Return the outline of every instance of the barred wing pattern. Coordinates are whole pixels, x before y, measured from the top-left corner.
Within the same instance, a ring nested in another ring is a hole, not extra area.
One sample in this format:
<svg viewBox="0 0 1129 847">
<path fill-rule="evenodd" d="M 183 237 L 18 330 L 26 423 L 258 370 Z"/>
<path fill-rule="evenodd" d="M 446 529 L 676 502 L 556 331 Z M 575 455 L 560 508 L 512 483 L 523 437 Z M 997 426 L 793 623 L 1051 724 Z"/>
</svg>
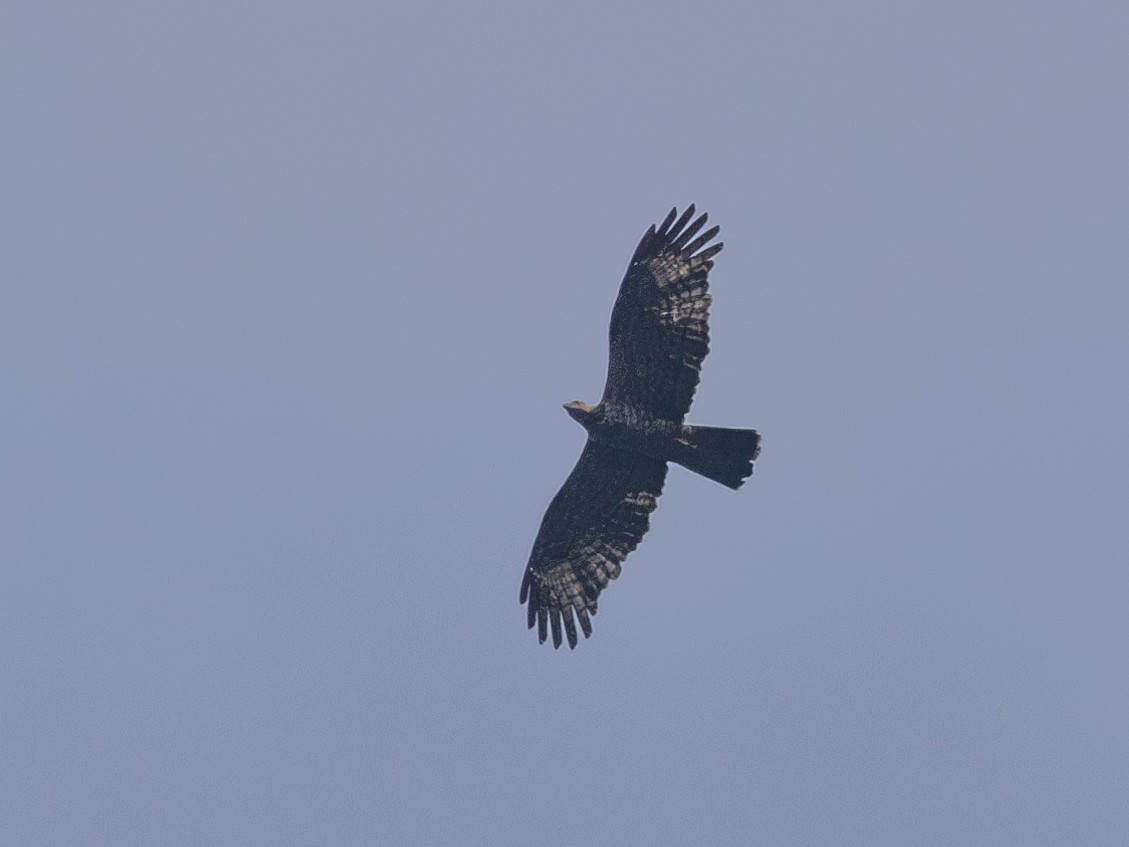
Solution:
<svg viewBox="0 0 1129 847">
<path fill-rule="evenodd" d="M 570 648 L 577 646 L 576 618 L 586 638 L 592 633 L 589 615 L 595 614 L 599 593 L 620 574 L 621 564 L 649 529 L 649 517 L 664 486 L 667 463 L 629 452 L 589 439 L 576 466 L 548 507 L 537 536 L 521 587 L 520 602 L 528 602 L 528 627 L 537 623 L 539 642 L 545 642 L 550 627 L 555 648 L 562 644 L 562 623 Z"/>
<path fill-rule="evenodd" d="M 677 210 L 673 208 L 660 227 L 651 226 L 640 241 L 620 288 L 611 318 L 609 365 L 602 403 L 607 409 L 624 409 L 631 417 L 681 422 L 689 408 L 699 380 L 701 363 L 709 352 L 708 312 L 711 301 L 707 277 L 715 255 L 724 247 L 721 242 L 702 249 L 720 230 L 716 225 L 695 239 L 709 217 L 703 214 L 687 226 L 696 208 L 691 204 L 676 221 Z"/>
</svg>

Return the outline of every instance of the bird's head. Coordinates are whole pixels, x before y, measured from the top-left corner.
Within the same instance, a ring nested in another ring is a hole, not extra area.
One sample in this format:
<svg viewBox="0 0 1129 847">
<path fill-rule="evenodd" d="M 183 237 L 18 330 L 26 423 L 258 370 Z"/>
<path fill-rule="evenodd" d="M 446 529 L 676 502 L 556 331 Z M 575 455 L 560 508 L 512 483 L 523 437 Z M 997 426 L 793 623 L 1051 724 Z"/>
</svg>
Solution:
<svg viewBox="0 0 1129 847">
<path fill-rule="evenodd" d="M 588 419 L 593 412 L 595 407 L 582 401 L 577 400 L 564 404 L 563 407 L 572 418 L 583 425 Z"/>
</svg>

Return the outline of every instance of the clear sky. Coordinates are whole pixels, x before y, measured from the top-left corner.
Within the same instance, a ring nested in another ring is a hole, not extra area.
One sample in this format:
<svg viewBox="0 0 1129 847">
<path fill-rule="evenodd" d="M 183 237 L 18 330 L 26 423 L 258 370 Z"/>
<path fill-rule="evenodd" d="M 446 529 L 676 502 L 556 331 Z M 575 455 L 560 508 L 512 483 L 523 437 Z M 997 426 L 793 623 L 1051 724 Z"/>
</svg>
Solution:
<svg viewBox="0 0 1129 847">
<path fill-rule="evenodd" d="M 50 3 L 6 2 L 0 36 L 0 845 L 190 845 L 457 844 L 1118 845 L 1129 843 L 1129 390 L 1129 6 L 1123 2 L 425 3 Z M 710 213 L 727 245 L 712 274 L 713 344 L 690 421 L 760 429 L 765 445 L 754 475 L 739 493 L 674 468 L 645 542 L 602 598 L 593 636 L 571 652 L 538 645 L 517 602 L 520 579 L 539 520 L 584 443 L 560 403 L 600 397 L 608 315 L 630 253 L 646 226 L 691 201 Z"/>
</svg>

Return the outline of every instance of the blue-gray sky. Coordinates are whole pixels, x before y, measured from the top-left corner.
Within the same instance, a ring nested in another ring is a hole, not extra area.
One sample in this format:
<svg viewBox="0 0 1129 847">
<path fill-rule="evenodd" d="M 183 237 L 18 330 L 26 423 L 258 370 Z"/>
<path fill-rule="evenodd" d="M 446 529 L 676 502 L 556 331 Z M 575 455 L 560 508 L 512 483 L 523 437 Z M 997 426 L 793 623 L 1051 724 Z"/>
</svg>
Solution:
<svg viewBox="0 0 1129 847">
<path fill-rule="evenodd" d="M 1129 843 L 1129 492 L 1129 159 L 1129 9 L 1121 2 L 424 4 L 8 2 L 0 29 L 0 398 L 0 710 L 0 844 L 514 844 L 1111 845 Z M 517 601 L 521 571 L 545 506 L 575 461 L 584 437 L 559 404 L 601 394 L 609 309 L 631 250 L 647 225 L 691 201 L 710 213 L 727 245 L 713 272 L 713 343 L 691 421 L 757 427 L 766 441 L 755 475 L 738 494 L 674 468 L 648 537 L 603 598 L 593 637 L 571 653 L 537 645 Z"/>
</svg>

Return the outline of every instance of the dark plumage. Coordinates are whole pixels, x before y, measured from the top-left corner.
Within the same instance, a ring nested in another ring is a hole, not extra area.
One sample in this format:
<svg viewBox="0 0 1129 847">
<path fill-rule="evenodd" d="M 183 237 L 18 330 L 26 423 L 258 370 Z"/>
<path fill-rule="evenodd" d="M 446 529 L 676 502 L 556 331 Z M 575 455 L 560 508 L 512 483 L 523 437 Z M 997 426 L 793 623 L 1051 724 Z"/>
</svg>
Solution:
<svg viewBox="0 0 1129 847">
<path fill-rule="evenodd" d="M 528 604 L 528 627 L 538 626 L 539 642 L 545 642 L 550 628 L 555 648 L 562 644 L 562 627 L 571 649 L 577 645 L 576 623 L 588 638 L 600 593 L 620 573 L 622 560 L 640 543 L 664 485 L 669 460 L 736 490 L 752 472 L 761 439 L 754 430 L 690 426 L 683 423 L 698 382 L 702 361 L 708 353 L 708 273 L 722 244 L 707 245 L 719 232 L 717 225 L 698 236 L 708 219 L 705 213 L 692 222 L 692 204 L 679 218 L 673 208 L 660 227 L 651 226 L 640 241 L 623 280 L 611 315 L 609 365 L 603 399 L 594 407 L 576 400 L 564 407 L 588 431 L 588 441 L 574 469 L 547 508 L 521 584 L 520 601 Z"/>
</svg>

